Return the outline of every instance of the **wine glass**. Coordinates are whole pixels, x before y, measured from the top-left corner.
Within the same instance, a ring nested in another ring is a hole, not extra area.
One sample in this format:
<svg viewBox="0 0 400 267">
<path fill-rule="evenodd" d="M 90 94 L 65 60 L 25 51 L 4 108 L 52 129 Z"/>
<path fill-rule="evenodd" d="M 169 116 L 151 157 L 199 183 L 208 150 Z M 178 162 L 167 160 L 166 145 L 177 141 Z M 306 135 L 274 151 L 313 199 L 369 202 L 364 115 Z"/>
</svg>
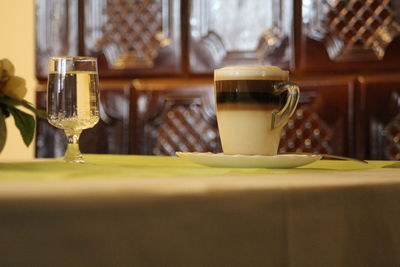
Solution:
<svg viewBox="0 0 400 267">
<path fill-rule="evenodd" d="M 49 60 L 49 72 L 47 88 L 47 110 L 49 123 L 56 127 L 64 130 L 67 137 L 67 148 L 64 157 L 65 162 L 83 163 L 84 160 L 79 148 L 79 137 L 83 129 L 91 128 L 99 122 L 99 96 L 98 81 L 97 62 L 96 58 L 88 57 L 51 57 Z"/>
</svg>

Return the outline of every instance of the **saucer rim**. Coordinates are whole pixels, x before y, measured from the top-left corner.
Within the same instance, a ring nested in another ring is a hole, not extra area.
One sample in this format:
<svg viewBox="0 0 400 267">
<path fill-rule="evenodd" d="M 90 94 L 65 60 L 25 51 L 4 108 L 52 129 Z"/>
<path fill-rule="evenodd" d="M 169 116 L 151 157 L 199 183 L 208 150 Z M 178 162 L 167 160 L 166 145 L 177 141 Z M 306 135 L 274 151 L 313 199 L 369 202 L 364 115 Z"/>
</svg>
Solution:
<svg viewBox="0 0 400 267">
<path fill-rule="evenodd" d="M 290 153 L 279 153 L 275 155 L 264 155 L 256 154 L 252 155 L 240 154 L 229 154 L 209 152 L 189 152 L 177 151 L 175 152 L 177 156 L 182 155 L 198 155 L 202 156 L 219 157 L 235 157 L 256 158 L 264 158 L 285 157 L 296 157 L 317 158 L 322 159 L 323 155 L 318 154 L 314 154 L 304 153 L 305 154 L 298 153 L 294 154 Z"/>
<path fill-rule="evenodd" d="M 257 168 L 282 169 L 295 168 L 307 165 L 315 162 L 322 159 L 323 156 L 318 154 L 278 154 L 273 156 L 261 155 L 251 155 L 233 154 L 235 155 L 228 154 L 208 152 L 180 152 L 180 151 L 175 153 L 179 158 L 184 158 L 194 163 L 210 167 L 233 168 Z M 236 165 L 238 159 L 248 160 L 253 162 L 250 164 L 240 164 Z M 221 162 L 225 160 L 235 160 L 235 162 L 228 162 L 230 163 Z M 289 162 L 284 163 L 280 162 L 279 164 L 279 160 L 288 160 Z M 292 162 L 296 160 L 296 159 L 305 161 L 307 162 Z M 213 160 L 213 162 L 207 162 L 207 160 Z M 270 161 L 277 161 L 275 164 Z"/>
</svg>

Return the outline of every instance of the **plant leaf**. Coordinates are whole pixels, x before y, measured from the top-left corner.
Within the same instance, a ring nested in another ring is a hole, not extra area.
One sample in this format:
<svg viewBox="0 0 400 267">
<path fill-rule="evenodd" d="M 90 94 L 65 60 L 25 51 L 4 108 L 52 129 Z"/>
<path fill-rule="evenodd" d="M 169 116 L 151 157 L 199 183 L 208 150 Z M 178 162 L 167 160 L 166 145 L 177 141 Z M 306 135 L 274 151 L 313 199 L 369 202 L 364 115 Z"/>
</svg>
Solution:
<svg viewBox="0 0 400 267">
<path fill-rule="evenodd" d="M 5 117 L 0 108 L 0 152 L 2 151 L 5 145 L 6 141 L 7 134 L 7 130 L 5 121 Z"/>
<path fill-rule="evenodd" d="M 0 103 L 0 107 L 2 114 L 5 118 L 7 118 L 11 115 L 10 114 L 8 110 L 9 106 L 5 105 L 7 104 Z"/>
<path fill-rule="evenodd" d="M 20 100 L 14 99 L 8 96 L 3 96 L 0 98 L 0 102 L 9 105 L 7 106 L 11 106 L 22 105 L 22 101 L 24 100 Z"/>
<path fill-rule="evenodd" d="M 35 120 L 33 116 L 20 110 L 10 106 L 9 110 L 11 114 L 14 118 L 15 124 L 19 130 L 26 146 L 29 146 L 33 140 L 35 128 Z"/>
<path fill-rule="evenodd" d="M 25 100 L 21 100 L 21 105 L 33 112 L 39 117 L 46 119 L 47 118 L 47 114 L 46 111 L 38 109 L 35 108 L 32 103 L 29 102 Z"/>
<path fill-rule="evenodd" d="M 44 119 L 47 119 L 47 112 L 43 110 L 36 110 L 34 111 L 37 116 Z"/>
<path fill-rule="evenodd" d="M 7 96 L 2 96 L 4 97 L 0 97 L 0 103 L 3 103 L 9 106 L 22 106 L 28 109 L 33 112 L 39 117 L 43 118 L 47 118 L 47 113 L 43 110 L 36 109 L 33 105 L 33 104 L 25 100 L 21 100 L 15 99 L 12 98 Z"/>
</svg>

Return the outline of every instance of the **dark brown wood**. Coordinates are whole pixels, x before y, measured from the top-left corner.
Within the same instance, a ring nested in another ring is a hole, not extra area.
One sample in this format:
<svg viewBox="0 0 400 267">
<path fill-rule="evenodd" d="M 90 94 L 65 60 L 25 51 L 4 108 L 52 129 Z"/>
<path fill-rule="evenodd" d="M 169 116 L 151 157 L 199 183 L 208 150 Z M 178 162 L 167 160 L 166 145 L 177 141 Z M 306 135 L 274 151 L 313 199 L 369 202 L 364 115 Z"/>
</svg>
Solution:
<svg viewBox="0 0 400 267">
<path fill-rule="evenodd" d="M 316 77 L 306 79 L 299 77 L 292 79 L 299 85 L 301 92 L 301 96 L 297 110 L 293 117 L 289 120 L 288 124 L 283 130 L 279 152 L 305 152 L 326 153 L 347 156 L 354 156 L 354 137 L 353 105 L 354 85 L 355 79 L 350 76 L 348 77 L 331 77 L 328 79 L 319 79 Z"/>
<path fill-rule="evenodd" d="M 357 152 L 358 156 L 368 159 L 383 159 L 400 160 L 400 72 L 392 74 L 361 76 L 358 79 L 360 89 L 357 95 L 357 105 L 356 120 L 358 132 L 357 135 Z"/>
<path fill-rule="evenodd" d="M 221 150 L 215 115 L 215 109 L 213 88 L 213 84 L 212 80 L 203 80 L 161 79 L 145 80 L 141 79 L 133 82 L 135 93 L 134 101 L 132 103 L 132 112 L 137 115 L 131 117 L 135 137 L 133 144 L 132 151 L 137 154 L 174 155 L 176 151 L 220 152 Z"/>
<path fill-rule="evenodd" d="M 365 1 L 361 0 L 349 1 L 326 1 L 312 0 L 302 2 L 302 17 L 295 20 L 302 23 L 301 48 L 297 52 L 299 57 L 296 72 L 301 73 L 312 73 L 331 72 L 354 73 L 376 71 L 399 70 L 400 52 L 398 48 L 400 44 L 400 25 L 398 21 L 400 14 L 400 9 L 397 1 Z"/>
<path fill-rule="evenodd" d="M 379 1 L 262 0 L 254 1 L 231 0 L 229 7 L 223 0 L 154 0 L 134 2 L 127 0 L 109 1 L 85 0 L 36 0 L 36 76 L 42 84 L 46 81 L 48 57 L 56 55 L 89 55 L 98 57 L 100 78 L 106 86 L 101 91 L 106 100 L 103 121 L 92 130 L 83 131 L 82 150 L 86 152 L 109 153 L 170 154 L 175 150 L 220 151 L 212 97 L 212 77 L 214 68 L 227 65 L 250 64 L 271 64 L 291 70 L 293 80 L 299 83 L 302 93 L 298 110 L 283 132 L 280 151 L 312 151 L 373 159 L 396 159 L 397 140 L 397 98 L 400 74 L 388 74 L 400 71 L 400 6 L 397 0 Z M 62 156 L 64 147 L 64 134 L 49 126 L 46 121 L 38 120 L 37 156 Z M 38 106 L 45 107 L 43 88 L 37 92 Z M 203 122 L 211 137 L 205 141 L 199 127 Z M 174 121 L 185 120 L 184 130 L 173 124 Z M 119 109 L 126 106 L 126 101 L 131 110 L 126 114 Z M 135 78 L 135 85 L 131 93 L 128 87 Z M 161 132 L 161 128 L 176 127 L 168 132 Z M 185 144 L 186 148 L 175 146 L 173 142 Z M 190 133 L 194 136 L 189 142 L 185 133 Z M 163 143 L 171 145 L 170 150 L 161 147 Z"/>
<path fill-rule="evenodd" d="M 100 91 L 101 109 L 100 115 L 101 119 L 99 123 L 91 129 L 87 129 L 82 132 L 80 140 L 80 146 L 82 153 L 128 154 L 129 150 L 129 113 L 130 91 L 130 82 L 118 81 L 120 82 L 100 82 L 101 87 Z M 37 124 L 36 151 L 36 157 L 60 157 L 64 155 L 66 144 L 66 137 L 63 131 L 52 126 L 44 119 L 38 119 Z M 36 96 L 37 106 L 42 109 L 46 109 L 46 89 L 44 84 L 38 88 Z"/>
<path fill-rule="evenodd" d="M 290 63 L 290 69 L 292 72 L 296 72 L 300 67 L 301 57 L 299 56 L 303 53 L 301 51 L 302 47 L 302 43 L 301 42 L 303 33 L 302 32 L 302 1 L 294 0 L 293 1 L 293 27 L 292 25 L 293 37 L 294 37 L 292 41 L 293 43 L 293 48 L 294 50 L 292 54 L 292 59 Z"/>
<path fill-rule="evenodd" d="M 205 151 L 216 152 L 221 151 L 215 116 L 215 111 L 213 95 L 212 80 L 164 80 L 158 79 L 154 80 L 134 80 L 135 97 L 134 106 L 131 110 L 136 113 L 132 115 L 136 139 L 132 151 L 139 154 L 161 154 L 174 155 L 176 151 Z M 283 131 L 280 152 L 314 152 L 350 156 L 354 156 L 354 142 L 353 99 L 355 78 L 351 77 L 337 77 L 329 80 L 303 79 L 299 78 L 295 79 L 301 89 L 301 97 L 298 110 Z M 206 138 L 212 135 L 211 141 Z M 202 128 L 203 134 L 198 131 Z M 189 135 L 192 140 L 187 140 Z"/>
<path fill-rule="evenodd" d="M 303 45 L 304 45 L 303 49 L 304 53 L 300 55 L 299 67 L 296 71 L 296 73 L 333 73 L 337 72 L 344 73 L 352 73 L 356 74 L 361 73 L 371 73 L 374 71 L 378 71 L 383 73 L 386 71 L 400 70 L 400 66 L 398 62 L 400 61 L 400 52 L 398 48 L 400 47 L 400 39 L 398 38 L 392 42 L 388 48 L 384 58 L 378 61 L 352 62 L 334 62 L 330 60 L 325 48 L 321 43 L 303 36 Z"/>
<path fill-rule="evenodd" d="M 180 0 L 172 0 L 159 1 L 155 0 L 143 1 L 135 1 L 123 0 L 110 2 L 106 1 L 89 0 L 84 2 L 85 14 L 85 25 L 84 29 L 85 43 L 85 54 L 99 57 L 99 72 L 102 77 L 125 77 L 129 76 L 177 74 L 181 72 Z"/>
</svg>

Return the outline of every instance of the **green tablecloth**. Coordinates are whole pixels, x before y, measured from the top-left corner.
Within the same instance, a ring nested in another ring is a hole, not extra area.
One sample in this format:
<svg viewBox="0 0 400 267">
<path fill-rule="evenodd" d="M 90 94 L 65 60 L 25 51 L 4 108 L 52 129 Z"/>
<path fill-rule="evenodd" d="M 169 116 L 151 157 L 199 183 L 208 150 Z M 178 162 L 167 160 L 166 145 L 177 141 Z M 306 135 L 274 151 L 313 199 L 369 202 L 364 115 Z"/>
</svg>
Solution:
<svg viewBox="0 0 400 267">
<path fill-rule="evenodd" d="M 344 161 L 321 161 L 296 169 L 252 169 L 208 168 L 174 157 L 86 155 L 87 164 L 66 164 L 59 160 L 40 160 L 29 162 L 0 162 L 0 266 L 280 266 L 285 267 L 302 266 L 400 266 L 400 170 L 396 162 L 372 161 L 367 165 Z"/>
<path fill-rule="evenodd" d="M 381 161 L 370 161 L 369 164 L 361 164 L 357 162 L 349 161 L 340 161 L 322 160 L 302 167 L 290 169 L 241 168 L 211 168 L 196 164 L 182 158 L 161 156 L 147 156 L 99 155 L 87 154 L 85 157 L 87 164 L 66 164 L 60 159 L 40 160 L 28 162 L 6 162 L 0 163 L 0 181 L 9 180 L 43 180 L 66 179 L 93 178 L 133 178 L 156 177 L 183 177 L 204 176 L 237 175 L 291 174 L 312 173 L 340 171 L 358 171 L 376 169 L 393 165 L 393 162 Z"/>
</svg>

